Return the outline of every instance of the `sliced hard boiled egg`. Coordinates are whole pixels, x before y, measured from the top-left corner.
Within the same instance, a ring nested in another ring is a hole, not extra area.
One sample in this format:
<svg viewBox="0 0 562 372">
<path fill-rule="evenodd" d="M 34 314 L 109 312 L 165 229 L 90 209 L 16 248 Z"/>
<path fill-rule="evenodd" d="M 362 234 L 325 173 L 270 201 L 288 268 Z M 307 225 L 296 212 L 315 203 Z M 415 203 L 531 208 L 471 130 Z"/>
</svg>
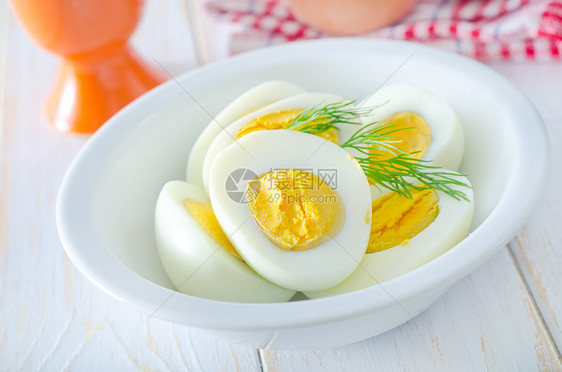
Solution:
<svg viewBox="0 0 562 372">
<path fill-rule="evenodd" d="M 369 239 L 371 212 L 369 184 L 366 177 L 355 159 L 339 146 L 318 136 L 290 130 L 267 130 L 249 133 L 227 147 L 217 155 L 212 165 L 209 177 L 209 195 L 218 220 L 227 235 L 242 257 L 257 273 L 280 286 L 301 291 L 316 291 L 332 287 L 342 281 L 354 271 L 364 254 Z"/>
<path fill-rule="evenodd" d="M 370 123 L 377 121 L 398 131 L 391 134 L 395 139 L 392 145 L 407 153 L 418 152 L 413 157 L 430 161 L 432 165 L 457 171 L 461 163 L 464 150 L 464 133 L 457 115 L 448 103 L 443 99 L 419 87 L 408 84 L 397 84 L 383 87 L 361 103 L 359 107 L 375 107 L 371 114 L 363 118 L 363 123 Z M 387 156 L 393 156 L 387 150 Z M 392 150 L 397 154 L 397 150 Z"/>
<path fill-rule="evenodd" d="M 181 293 L 216 300 L 238 302 L 286 302 L 295 294 L 294 290 L 282 288 L 264 279 L 253 271 L 240 257 L 217 222 L 209 200 L 204 190 L 194 185 L 179 181 L 171 181 L 164 186 L 157 201 L 155 216 L 155 228 L 157 248 L 164 268 L 173 283 Z"/>
<path fill-rule="evenodd" d="M 235 141 L 250 133 L 257 131 L 281 129 L 288 125 L 299 114 L 306 109 L 338 103 L 349 102 L 343 98 L 336 95 L 320 93 L 304 93 L 284 99 L 255 111 L 237 120 L 219 133 L 211 144 L 204 160 L 203 167 L 203 183 L 207 191 L 209 186 L 209 175 L 211 166 L 217 155 Z M 343 126 L 338 130 L 332 129 L 321 134 L 321 136 L 337 144 L 341 143 L 351 136 L 360 126 L 359 122 L 358 125 L 347 124 Z"/>
<path fill-rule="evenodd" d="M 204 158 L 211 143 L 220 132 L 234 121 L 247 114 L 262 107 L 294 95 L 300 94 L 306 92 L 298 86 L 287 82 L 275 80 L 263 83 L 245 92 L 227 106 L 211 121 L 198 138 L 192 148 L 187 165 L 186 176 L 187 182 L 191 183 L 197 186 L 203 186 L 202 177 L 202 170 Z"/>
<path fill-rule="evenodd" d="M 338 285 L 323 291 L 305 292 L 306 297 L 317 298 L 339 294 L 365 288 L 395 278 L 429 262 L 453 247 L 466 237 L 472 221 L 474 206 L 474 198 L 472 189 L 451 184 L 451 189 L 463 191 L 468 200 L 457 200 L 440 191 L 428 190 L 411 190 L 411 198 L 386 190 L 380 190 L 372 185 L 372 218 L 371 235 L 367 251 L 358 268 L 344 281 Z M 458 180 L 467 185 L 471 185 L 465 177 L 459 176 Z"/>
</svg>

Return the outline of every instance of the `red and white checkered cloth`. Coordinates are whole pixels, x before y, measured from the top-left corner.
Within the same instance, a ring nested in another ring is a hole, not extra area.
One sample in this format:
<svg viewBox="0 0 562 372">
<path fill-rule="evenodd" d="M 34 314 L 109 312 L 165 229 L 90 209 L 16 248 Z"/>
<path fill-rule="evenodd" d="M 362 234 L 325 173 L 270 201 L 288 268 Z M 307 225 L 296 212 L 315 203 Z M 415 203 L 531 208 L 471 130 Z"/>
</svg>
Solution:
<svg viewBox="0 0 562 372">
<path fill-rule="evenodd" d="M 365 35 L 367 37 L 410 40 L 421 42 L 482 60 L 560 60 L 562 49 L 562 0 L 420 0 L 413 10 L 397 24 Z M 229 51 L 233 54 L 252 49 L 299 39 L 309 39 L 329 36 L 307 26 L 295 19 L 291 13 L 286 0 L 207 0 L 206 9 L 221 21 L 226 21 L 231 27 Z"/>
</svg>

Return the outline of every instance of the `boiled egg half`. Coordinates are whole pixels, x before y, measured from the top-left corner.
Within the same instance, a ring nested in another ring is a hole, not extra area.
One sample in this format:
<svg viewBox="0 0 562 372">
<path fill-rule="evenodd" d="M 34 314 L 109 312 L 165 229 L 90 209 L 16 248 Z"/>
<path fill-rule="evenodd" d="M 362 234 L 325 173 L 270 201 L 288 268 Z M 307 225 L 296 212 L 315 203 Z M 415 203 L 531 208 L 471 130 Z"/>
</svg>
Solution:
<svg viewBox="0 0 562 372">
<path fill-rule="evenodd" d="M 197 139 L 192 148 L 187 165 L 186 174 L 187 183 L 188 182 L 198 186 L 203 186 L 202 173 L 204 159 L 210 145 L 217 135 L 233 122 L 243 116 L 262 107 L 294 95 L 305 93 L 303 89 L 291 83 L 279 80 L 275 80 L 260 84 L 243 93 L 229 104 L 211 120 Z"/>
<path fill-rule="evenodd" d="M 371 123 L 376 121 L 394 131 L 390 136 L 390 145 L 399 149 L 389 149 L 378 150 L 378 155 L 386 158 L 402 153 L 415 153 L 412 157 L 429 161 L 428 165 L 438 166 L 447 169 L 458 170 L 464 153 L 464 133 L 457 115 L 448 103 L 442 98 L 426 90 L 414 85 L 406 84 L 396 84 L 383 87 L 362 102 L 359 106 L 365 108 L 373 108 L 372 113 L 362 118 L 364 123 Z"/>
<path fill-rule="evenodd" d="M 218 221 L 245 262 L 263 277 L 279 286 L 299 291 L 318 291 L 332 287 L 344 280 L 354 271 L 364 254 L 368 243 L 371 223 L 371 199 L 368 181 L 356 160 L 336 144 L 318 136 L 291 130 L 264 130 L 250 133 L 231 143 L 215 157 L 209 175 L 209 196 Z"/>
<path fill-rule="evenodd" d="M 286 302 L 297 292 L 273 284 L 254 272 L 243 260 L 234 248 L 218 223 L 205 191 L 200 187 L 180 181 L 171 181 L 164 186 L 157 201 L 155 216 L 155 232 L 157 247 L 164 268 L 177 290 L 186 294 L 216 300 L 238 302 Z"/>
<path fill-rule="evenodd" d="M 240 118 L 227 127 L 223 131 L 219 133 L 211 144 L 203 162 L 203 184 L 208 191 L 209 186 L 210 170 L 213 163 L 218 154 L 234 142 L 238 141 L 247 134 L 258 131 L 282 129 L 291 123 L 294 118 L 307 109 L 334 104 L 349 102 L 337 95 L 320 93 L 304 93 L 287 98 L 266 106 Z M 342 143 L 348 138 L 360 127 L 361 123 L 358 120 L 357 125 L 350 124 L 342 125 L 337 129 L 333 128 L 318 135 L 336 144 Z"/>
<path fill-rule="evenodd" d="M 440 191 L 430 189 L 422 190 L 410 189 L 411 197 L 403 196 L 395 192 L 372 187 L 372 223 L 369 243 L 365 255 L 357 269 L 344 281 L 336 286 L 323 291 L 309 291 L 304 294 L 311 299 L 344 293 L 372 286 L 404 274 L 434 259 L 453 247 L 466 237 L 472 221 L 474 206 L 474 196 L 471 188 L 459 185 L 450 185 L 453 190 L 462 191 L 468 200 L 458 200 Z M 469 180 L 459 175 L 455 178 L 466 185 L 470 186 Z"/>
</svg>

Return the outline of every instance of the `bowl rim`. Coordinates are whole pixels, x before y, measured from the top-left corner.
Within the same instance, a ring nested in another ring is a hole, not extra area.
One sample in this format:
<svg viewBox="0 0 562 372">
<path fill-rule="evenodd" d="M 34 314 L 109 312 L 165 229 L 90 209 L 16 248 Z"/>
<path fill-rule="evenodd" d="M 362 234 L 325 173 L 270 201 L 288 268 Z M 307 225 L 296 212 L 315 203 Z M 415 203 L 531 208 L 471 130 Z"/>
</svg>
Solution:
<svg viewBox="0 0 562 372">
<path fill-rule="evenodd" d="M 56 216 L 58 230 L 64 249 L 75 266 L 91 281 L 114 297 L 129 303 L 146 314 L 170 321 L 208 329 L 239 331 L 285 329 L 323 324 L 361 316 L 386 307 L 399 305 L 411 317 L 404 304 L 429 292 L 448 287 L 484 262 L 514 237 L 540 197 L 546 181 L 549 158 L 549 144 L 547 132 L 540 114 L 524 94 L 505 78 L 483 64 L 462 56 L 411 42 L 357 38 L 339 38 L 301 41 L 244 53 L 194 69 L 157 87 L 129 104 L 114 116 L 93 135 L 72 162 L 61 184 L 57 199 Z M 134 125 L 150 114 L 153 108 L 162 105 L 177 94 L 177 83 L 184 87 L 203 79 L 207 74 L 233 67 L 261 63 L 288 55 L 309 54 L 313 51 L 347 50 L 375 54 L 384 51 L 406 57 L 412 53 L 469 71 L 471 75 L 486 79 L 495 90 L 500 90 L 505 101 L 517 111 L 518 120 L 512 124 L 519 130 L 510 132 L 514 145 L 522 149 L 515 155 L 514 164 L 518 164 L 511 173 L 504 192 L 495 208 L 485 220 L 456 247 L 417 269 L 379 285 L 335 296 L 311 300 L 282 303 L 236 303 L 211 300 L 186 295 L 161 286 L 135 273 L 107 249 L 99 249 L 101 241 L 92 230 L 92 217 L 88 215 L 89 208 L 83 199 L 84 192 L 92 189 L 92 176 L 100 165 L 97 161 L 110 148 L 134 129 Z M 85 242 L 84 235 L 91 238 Z"/>
</svg>

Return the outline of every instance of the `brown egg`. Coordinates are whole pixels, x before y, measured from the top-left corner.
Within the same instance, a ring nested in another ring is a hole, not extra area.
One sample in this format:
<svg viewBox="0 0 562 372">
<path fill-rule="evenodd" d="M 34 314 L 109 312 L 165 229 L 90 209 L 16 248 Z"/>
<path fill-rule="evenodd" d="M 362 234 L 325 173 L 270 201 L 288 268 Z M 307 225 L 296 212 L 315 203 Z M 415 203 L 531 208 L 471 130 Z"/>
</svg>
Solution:
<svg viewBox="0 0 562 372">
<path fill-rule="evenodd" d="M 290 5 L 294 14 L 298 19 L 307 24 L 324 32 L 335 35 L 353 35 L 372 31 L 392 24 L 407 14 L 415 4 L 417 0 L 401 0 L 397 1 L 387 0 L 289 0 Z"/>
</svg>

